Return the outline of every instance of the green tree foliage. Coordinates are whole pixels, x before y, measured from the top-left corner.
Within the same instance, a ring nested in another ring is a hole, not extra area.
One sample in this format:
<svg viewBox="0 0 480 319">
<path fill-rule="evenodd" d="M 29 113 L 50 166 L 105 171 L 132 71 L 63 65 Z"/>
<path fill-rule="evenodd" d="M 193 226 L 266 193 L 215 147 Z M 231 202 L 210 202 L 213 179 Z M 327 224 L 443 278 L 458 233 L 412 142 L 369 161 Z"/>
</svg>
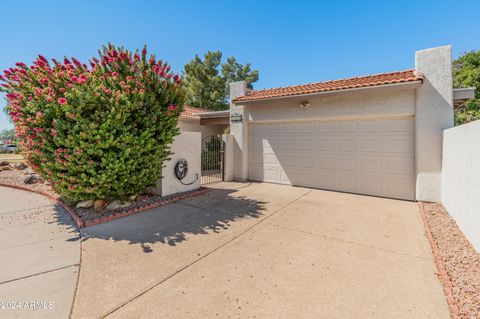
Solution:
<svg viewBox="0 0 480 319">
<path fill-rule="evenodd" d="M 10 140 L 8 141 L 15 142 L 16 140 L 16 135 L 14 130 L 12 129 L 5 129 L 1 131 L 0 132 L 0 142 Z"/>
<path fill-rule="evenodd" d="M 226 62 L 222 64 L 222 54 L 220 51 L 208 52 L 204 55 L 203 59 L 196 55 L 194 59 L 185 65 L 184 71 L 187 96 L 187 104 L 194 107 L 200 107 L 213 110 L 223 110 L 228 108 L 229 86 L 230 82 L 245 80 L 248 88 L 253 89 L 253 83 L 259 79 L 259 74 L 257 70 L 252 70 L 249 62 L 244 66 L 236 61 L 235 57 L 229 57 Z"/>
<path fill-rule="evenodd" d="M 0 76 L 1 88 L 7 92 L 8 112 L 14 123 L 25 157 L 42 177 L 50 182 L 55 191 L 69 201 L 92 199 L 125 199 L 130 196 L 143 193 L 157 182 L 162 164 L 170 154 L 169 146 L 178 132 L 178 118 L 183 109 L 184 97 L 180 79 L 170 71 L 169 65 L 157 60 L 154 55 L 147 56 L 145 47 L 140 54 L 110 45 L 99 52 L 99 59 L 93 58 L 88 66 L 74 58 L 51 62 L 40 55 L 31 67 L 19 62 Z"/>
<path fill-rule="evenodd" d="M 455 88 L 470 87 L 476 87 L 475 100 L 469 101 L 455 111 L 455 125 L 459 125 L 480 119 L 480 51 L 470 51 L 453 61 L 454 85 Z"/>
</svg>

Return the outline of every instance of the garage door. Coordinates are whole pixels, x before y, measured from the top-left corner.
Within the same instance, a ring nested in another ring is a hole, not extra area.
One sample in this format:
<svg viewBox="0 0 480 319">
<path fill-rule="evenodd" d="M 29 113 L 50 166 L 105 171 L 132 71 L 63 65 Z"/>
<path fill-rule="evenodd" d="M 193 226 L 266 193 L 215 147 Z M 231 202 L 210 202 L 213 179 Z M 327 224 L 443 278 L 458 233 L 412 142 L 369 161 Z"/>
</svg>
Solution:
<svg viewBox="0 0 480 319">
<path fill-rule="evenodd" d="M 249 153 L 249 179 L 259 181 L 301 186 L 411 200 L 415 199 L 414 166 L 414 123 L 412 118 L 400 119 L 350 120 L 307 122 L 295 122 L 268 124 L 249 124 L 249 139 L 248 143 Z"/>
</svg>

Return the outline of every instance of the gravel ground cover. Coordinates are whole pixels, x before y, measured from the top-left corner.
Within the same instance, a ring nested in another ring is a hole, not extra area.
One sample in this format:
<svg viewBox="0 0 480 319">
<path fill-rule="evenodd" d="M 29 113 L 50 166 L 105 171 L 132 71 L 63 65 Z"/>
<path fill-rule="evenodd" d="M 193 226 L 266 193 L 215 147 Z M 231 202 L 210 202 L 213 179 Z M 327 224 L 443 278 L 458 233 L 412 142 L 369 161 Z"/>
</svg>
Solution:
<svg viewBox="0 0 480 319">
<path fill-rule="evenodd" d="M 25 170 L 18 170 L 13 167 L 9 170 L 0 170 L 0 184 L 15 186 L 46 194 L 53 198 L 58 198 L 58 195 L 54 192 L 49 184 L 39 179 L 37 183 L 31 184 L 25 184 L 25 179 L 29 176 L 23 172 Z"/>
<path fill-rule="evenodd" d="M 433 238 L 437 245 L 447 273 L 450 278 L 452 286 L 453 297 L 459 309 L 459 317 L 469 319 L 480 318 L 480 255 L 465 237 L 453 219 L 449 215 L 442 205 L 435 203 L 424 203 L 424 209 Z"/>
<path fill-rule="evenodd" d="M 67 207 L 76 222 L 78 227 L 85 227 L 112 220 L 128 216 L 144 210 L 172 203 L 176 201 L 190 197 L 204 194 L 211 189 L 206 188 L 200 188 L 200 189 L 182 193 L 166 196 L 162 196 L 154 194 L 147 194 L 139 196 L 133 201 L 129 205 L 110 210 L 106 209 L 95 210 L 94 208 L 78 208 L 71 206 Z M 0 185 L 7 185 L 26 189 L 49 196 L 50 198 L 60 200 L 59 196 L 54 192 L 49 184 L 39 178 L 34 184 L 26 184 L 24 179 L 33 174 L 25 174 L 25 170 L 18 170 L 12 164 L 10 170 L 0 170 Z"/>
</svg>

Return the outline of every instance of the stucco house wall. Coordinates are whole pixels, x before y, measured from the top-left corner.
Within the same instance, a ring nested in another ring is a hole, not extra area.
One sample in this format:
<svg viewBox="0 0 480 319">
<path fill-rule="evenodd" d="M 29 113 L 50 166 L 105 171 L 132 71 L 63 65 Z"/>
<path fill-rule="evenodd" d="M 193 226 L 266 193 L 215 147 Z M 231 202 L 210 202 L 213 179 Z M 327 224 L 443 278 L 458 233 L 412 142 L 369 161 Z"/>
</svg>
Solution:
<svg viewBox="0 0 480 319">
<path fill-rule="evenodd" d="M 451 45 L 416 52 L 416 71 L 424 75 L 424 80 L 422 84 L 416 91 L 416 108 L 415 123 L 416 137 L 415 141 L 416 171 L 417 176 L 416 187 L 416 199 L 435 202 L 441 202 L 442 142 L 443 130 L 453 127 L 454 123 L 453 114 L 453 90 Z"/>
<path fill-rule="evenodd" d="M 334 93 L 326 95 L 320 95 L 316 97 L 308 99 L 310 106 L 304 109 L 298 107 L 299 103 L 305 100 L 305 98 L 299 97 L 280 100 L 273 100 L 260 102 L 250 103 L 246 106 L 246 117 L 247 121 L 263 122 L 271 122 L 300 120 L 309 121 L 326 120 L 342 118 L 376 117 L 381 116 L 413 116 L 415 113 L 415 92 L 414 88 L 418 85 L 412 85 L 406 89 L 403 87 L 375 88 L 359 91 L 354 91 L 343 93 Z"/>
<path fill-rule="evenodd" d="M 444 131 L 443 146 L 442 197 L 442 203 L 462 231 L 470 241 L 477 251 L 480 251 L 480 140 L 480 120 L 471 123 L 448 129 Z"/>
<path fill-rule="evenodd" d="M 200 132 L 202 137 L 213 135 L 223 134 L 228 125 L 215 124 L 211 124 L 201 125 L 199 119 L 184 119 L 180 118 L 179 127 L 181 132 Z"/>
<path fill-rule="evenodd" d="M 176 136 L 171 148 L 172 155 L 170 155 L 170 160 L 165 161 L 162 173 L 163 178 L 159 180 L 156 191 L 156 193 L 165 196 L 181 192 L 184 192 L 200 188 L 201 184 L 201 132 L 182 132 L 180 135 Z M 188 163 L 188 173 L 181 183 L 175 175 L 175 166 L 180 159 L 186 159 Z"/>
</svg>

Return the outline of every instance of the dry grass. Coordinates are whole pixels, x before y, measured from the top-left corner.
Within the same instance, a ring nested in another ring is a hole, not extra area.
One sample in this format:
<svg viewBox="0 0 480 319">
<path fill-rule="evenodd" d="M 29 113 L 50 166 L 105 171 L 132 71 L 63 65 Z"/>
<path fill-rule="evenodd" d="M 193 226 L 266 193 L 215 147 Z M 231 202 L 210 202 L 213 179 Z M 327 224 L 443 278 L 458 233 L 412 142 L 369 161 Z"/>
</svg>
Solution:
<svg viewBox="0 0 480 319">
<path fill-rule="evenodd" d="M 5 154 L 1 153 L 0 156 L 0 161 L 16 162 L 20 162 L 24 161 L 24 159 L 22 155 L 18 154 Z"/>
</svg>

